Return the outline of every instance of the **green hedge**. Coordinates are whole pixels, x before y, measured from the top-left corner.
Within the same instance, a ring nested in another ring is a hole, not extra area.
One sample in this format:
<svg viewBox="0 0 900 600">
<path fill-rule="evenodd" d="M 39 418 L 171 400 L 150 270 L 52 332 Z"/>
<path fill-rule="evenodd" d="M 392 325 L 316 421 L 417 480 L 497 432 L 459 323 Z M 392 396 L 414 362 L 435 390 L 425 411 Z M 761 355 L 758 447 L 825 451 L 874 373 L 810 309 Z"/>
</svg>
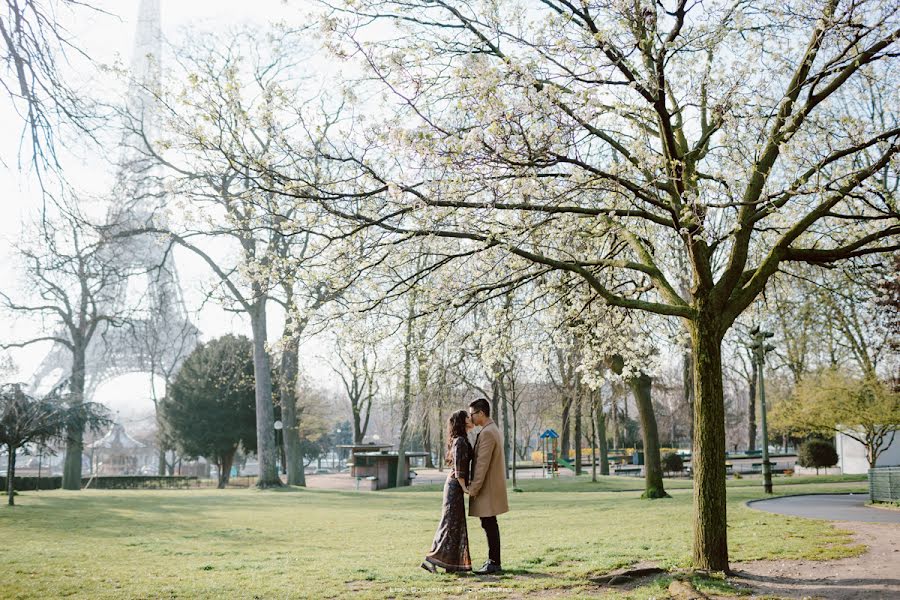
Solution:
<svg viewBox="0 0 900 600">
<path fill-rule="evenodd" d="M 41 477 L 28 476 L 24 477 L 14 477 L 14 490 L 19 491 L 25 491 L 57 489 L 61 487 L 61 476 L 53 476 Z M 7 478 L 3 475 L 0 479 L 0 488 L 4 494 L 7 489 Z"/>
<path fill-rule="evenodd" d="M 188 487 L 196 484 L 198 478 L 193 476 L 142 476 L 104 476 L 94 477 L 92 481 L 87 477 L 82 478 L 82 488 L 90 482 L 90 489 L 154 489 Z M 61 488 L 62 476 L 35 477 L 14 477 L 14 490 L 21 491 L 48 490 Z M 0 488 L 4 493 L 6 490 L 6 477 L 0 477 Z"/>
<path fill-rule="evenodd" d="M 92 479 L 83 477 L 82 482 L 83 488 L 90 481 L 90 489 L 150 489 L 187 487 L 198 480 L 196 476 L 158 476 L 136 475 L 134 476 L 97 476 Z"/>
</svg>

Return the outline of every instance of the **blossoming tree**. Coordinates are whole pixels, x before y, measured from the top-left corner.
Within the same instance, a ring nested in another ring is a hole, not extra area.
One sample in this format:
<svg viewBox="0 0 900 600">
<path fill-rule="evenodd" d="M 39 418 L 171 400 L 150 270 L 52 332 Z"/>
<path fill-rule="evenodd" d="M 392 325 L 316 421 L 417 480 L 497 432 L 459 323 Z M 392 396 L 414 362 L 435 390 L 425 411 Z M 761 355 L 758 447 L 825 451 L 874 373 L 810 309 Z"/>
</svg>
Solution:
<svg viewBox="0 0 900 600">
<path fill-rule="evenodd" d="M 332 157 L 358 166 L 359 178 L 340 183 L 355 198 L 352 206 L 332 195 L 326 202 L 334 214 L 410 236 L 421 235 L 467 240 L 472 248 L 499 248 L 542 269 L 566 270 L 583 278 L 597 298 L 614 306 L 679 318 L 690 333 L 694 389 L 694 567 L 718 570 L 728 569 L 725 491 L 725 440 L 722 359 L 722 338 L 780 268 L 791 261 L 826 264 L 897 249 L 900 224 L 892 183 L 896 178 L 900 145 L 895 86 L 900 19 L 898 4 L 881 0 L 754 3 L 645 2 L 542 0 L 357 0 L 334 6 L 323 22 L 339 55 L 359 57 L 398 102 L 364 150 L 345 144 L 331 148 Z M 391 35 L 367 35 L 365 24 L 388 21 Z M 873 98 L 883 105 L 887 119 L 873 119 L 865 107 Z M 690 271 L 690 286 L 675 285 L 681 259 Z M 599 240 L 618 251 L 598 254 Z"/>
</svg>

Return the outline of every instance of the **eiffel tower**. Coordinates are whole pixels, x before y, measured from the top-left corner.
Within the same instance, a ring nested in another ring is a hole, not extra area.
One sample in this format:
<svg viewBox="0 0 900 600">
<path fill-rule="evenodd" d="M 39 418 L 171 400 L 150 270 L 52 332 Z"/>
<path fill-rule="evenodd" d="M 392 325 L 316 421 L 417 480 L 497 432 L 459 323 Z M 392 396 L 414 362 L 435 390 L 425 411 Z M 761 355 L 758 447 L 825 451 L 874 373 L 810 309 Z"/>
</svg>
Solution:
<svg viewBox="0 0 900 600">
<path fill-rule="evenodd" d="M 198 343 L 199 331 L 190 321 L 184 305 L 175 264 L 169 247 L 157 237 L 144 235 L 124 238 L 110 250 L 108 260 L 137 275 L 117 286 L 112 297 L 124 306 L 139 303 L 142 308 L 137 318 L 129 319 L 126 327 L 110 327 L 92 340 L 87 349 L 86 364 L 85 399 L 91 399 L 100 384 L 120 375 L 131 373 L 155 373 L 164 377 L 171 376 Z M 161 31 L 160 0 L 141 0 L 137 19 L 131 83 L 128 90 L 127 113 L 129 120 L 139 120 L 139 128 L 127 123 L 122 138 L 112 203 L 107 212 L 107 231 L 112 233 L 151 226 L 164 227 L 162 211 L 165 199 L 155 167 L 140 150 L 144 144 L 143 136 L 153 139 L 155 125 L 153 89 L 160 83 Z M 61 345 L 55 345 L 36 370 L 31 381 L 32 391 L 44 391 L 61 384 L 72 370 L 72 354 Z"/>
</svg>

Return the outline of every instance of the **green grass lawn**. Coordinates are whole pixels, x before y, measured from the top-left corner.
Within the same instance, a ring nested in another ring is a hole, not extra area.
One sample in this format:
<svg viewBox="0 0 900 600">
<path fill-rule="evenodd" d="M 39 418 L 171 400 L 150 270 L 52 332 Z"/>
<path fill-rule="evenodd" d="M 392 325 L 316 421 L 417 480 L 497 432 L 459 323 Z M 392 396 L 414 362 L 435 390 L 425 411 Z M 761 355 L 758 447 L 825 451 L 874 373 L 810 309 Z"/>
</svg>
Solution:
<svg viewBox="0 0 900 600">
<path fill-rule="evenodd" d="M 583 477 L 553 481 L 521 481 L 522 493 L 510 493 L 511 513 L 500 517 L 506 574 L 498 579 L 425 573 L 418 565 L 429 546 L 440 512 L 440 491 L 421 488 L 365 493 L 294 489 L 283 491 L 244 490 L 25 492 L 16 497 L 17 506 L 0 508 L 0 598 L 229 598 L 438 597 L 472 593 L 473 597 L 518 597 L 543 590 L 587 597 L 603 595 L 587 578 L 637 561 L 655 561 L 666 567 L 687 567 L 690 558 L 691 496 L 685 481 L 670 483 L 673 499 L 641 501 L 635 493 L 608 490 L 640 489 L 641 480 L 606 478 L 598 485 Z M 768 558 L 836 558 L 860 552 L 848 535 L 826 523 L 759 512 L 743 506 L 747 500 L 763 496 L 758 480 L 729 481 L 729 537 L 732 561 Z M 811 484 L 799 478 L 776 479 L 776 494 L 866 490 L 860 481 Z M 473 562 L 480 564 L 486 555 L 486 541 L 476 519 L 468 520 Z M 648 598 L 658 594 L 661 583 L 632 592 L 629 597 Z"/>
</svg>

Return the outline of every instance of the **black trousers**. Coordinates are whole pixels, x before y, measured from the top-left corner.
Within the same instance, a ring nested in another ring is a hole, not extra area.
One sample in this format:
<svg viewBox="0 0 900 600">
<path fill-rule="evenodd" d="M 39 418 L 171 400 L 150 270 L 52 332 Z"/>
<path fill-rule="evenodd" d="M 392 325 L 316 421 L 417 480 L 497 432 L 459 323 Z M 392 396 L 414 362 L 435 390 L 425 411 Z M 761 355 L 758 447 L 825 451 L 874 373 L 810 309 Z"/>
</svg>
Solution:
<svg viewBox="0 0 900 600">
<path fill-rule="evenodd" d="M 481 517 L 481 526 L 484 530 L 487 537 L 489 552 L 489 558 L 491 562 L 497 565 L 501 565 L 501 558 L 500 535 L 498 524 L 496 516 Z"/>
</svg>

